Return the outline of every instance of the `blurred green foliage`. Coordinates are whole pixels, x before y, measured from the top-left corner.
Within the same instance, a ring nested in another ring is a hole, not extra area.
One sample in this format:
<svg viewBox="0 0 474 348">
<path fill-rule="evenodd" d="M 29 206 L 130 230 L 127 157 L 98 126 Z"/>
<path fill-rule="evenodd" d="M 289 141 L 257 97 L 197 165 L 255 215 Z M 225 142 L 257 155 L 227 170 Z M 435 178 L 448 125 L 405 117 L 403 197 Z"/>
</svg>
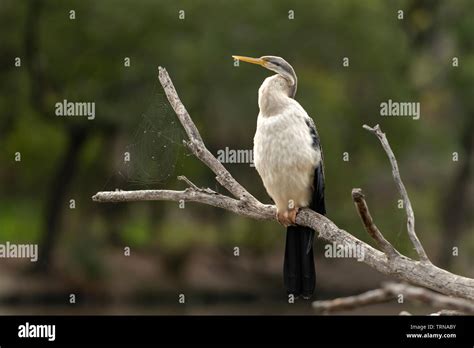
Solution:
<svg viewBox="0 0 474 348">
<path fill-rule="evenodd" d="M 91 1 L 43 1 L 38 12 L 28 17 L 33 1 L 2 0 L 0 7 L 1 46 L 0 51 L 0 239 L 15 241 L 38 240 L 44 232 L 45 209 L 59 164 L 66 151 L 71 128 L 86 128 L 87 138 L 80 150 L 73 178 L 61 205 L 61 231 L 79 251 L 76 256 L 84 253 L 83 235 L 88 245 L 102 245 L 110 239 L 118 239 L 119 243 L 145 249 L 153 246 L 173 250 L 198 245 L 244 245 L 262 253 L 283 247 L 283 234 L 277 224 L 251 221 L 205 206 L 189 204 L 182 210 L 174 203 L 159 202 L 106 206 L 93 203 L 90 198 L 98 190 L 113 189 L 123 149 L 130 144 L 143 114 L 160 92 L 157 79 L 159 65 L 167 68 L 183 101 L 211 150 L 251 148 L 258 110 L 257 89 L 269 72 L 250 65 L 234 66 L 231 55 L 281 55 L 293 65 L 299 78 L 297 99 L 315 120 L 324 148 L 328 216 L 340 226 L 363 240 L 369 240 L 360 223 L 350 197 L 352 187 L 362 187 L 379 228 L 403 251 L 412 254 L 405 231 L 405 213 L 397 207 L 398 196 L 385 153 L 375 137 L 362 129 L 362 124 L 381 124 L 398 159 L 401 172 L 414 206 L 419 236 L 433 254 L 443 233 L 440 212 L 449 203 L 443 199 L 459 163 L 451 160 L 453 152 L 458 151 L 463 161 L 460 136 L 469 118 L 474 118 L 473 83 L 474 79 L 473 2 L 466 0 L 435 2 L 433 6 L 414 1 L 203 1 Z M 154 187 L 182 188 L 184 184 L 173 179 L 178 175 L 186 175 L 200 186 L 216 187 L 212 173 L 194 158 L 180 154 L 174 176 Z M 64 99 L 96 102 L 96 119 L 55 117 L 53 104 Z M 387 100 L 421 101 L 421 119 L 380 117 L 380 103 Z M 232 174 L 263 202 L 270 202 L 254 169 L 247 164 L 228 165 Z M 32 63 L 41 73 L 41 80 L 28 68 L 26 56 L 35 50 Z M 38 21 L 33 43 L 27 40 L 29 21 Z M 471 216 L 466 216 L 462 232 L 473 232 Z M 41 111 L 31 99 L 37 92 L 44 107 Z M 118 181 L 120 189 L 135 188 L 130 183 Z M 69 198 L 76 199 L 76 210 L 68 209 Z M 459 57 L 460 67 L 452 68 L 452 56 Z M 22 67 L 14 67 L 14 57 L 22 57 Z M 350 67 L 342 67 L 342 57 L 350 57 Z M 22 162 L 13 161 L 16 151 L 21 152 Z M 398 9 L 404 9 L 405 19 L 397 19 Z M 124 57 L 130 57 L 131 67 L 124 67 Z M 342 161 L 344 151 L 350 154 L 349 162 Z M 179 10 L 185 10 L 185 20 L 179 20 Z M 69 20 L 69 10 L 75 10 L 76 18 Z M 295 20 L 288 19 L 289 10 L 294 10 Z M 473 241 L 471 237 L 466 243 L 473 252 Z M 91 257 L 86 264 L 101 262 Z M 473 191 L 471 174 L 468 190 Z"/>
</svg>

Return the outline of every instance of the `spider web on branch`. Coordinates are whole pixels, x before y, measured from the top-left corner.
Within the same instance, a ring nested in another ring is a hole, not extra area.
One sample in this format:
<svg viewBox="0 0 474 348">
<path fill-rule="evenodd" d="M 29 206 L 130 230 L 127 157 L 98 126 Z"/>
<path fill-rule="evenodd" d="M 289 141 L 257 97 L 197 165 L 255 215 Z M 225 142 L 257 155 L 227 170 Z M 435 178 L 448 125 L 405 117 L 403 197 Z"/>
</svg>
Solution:
<svg viewBox="0 0 474 348">
<path fill-rule="evenodd" d="M 165 95 L 155 91 L 146 111 L 142 114 L 140 122 L 131 139 L 131 142 L 119 153 L 120 157 L 116 163 L 118 163 L 118 168 L 115 180 L 127 186 L 151 187 L 152 185 L 163 184 L 174 174 L 180 156 L 184 151 L 184 147 L 182 141 L 184 133 L 177 119 L 175 114 L 169 105 Z"/>
</svg>

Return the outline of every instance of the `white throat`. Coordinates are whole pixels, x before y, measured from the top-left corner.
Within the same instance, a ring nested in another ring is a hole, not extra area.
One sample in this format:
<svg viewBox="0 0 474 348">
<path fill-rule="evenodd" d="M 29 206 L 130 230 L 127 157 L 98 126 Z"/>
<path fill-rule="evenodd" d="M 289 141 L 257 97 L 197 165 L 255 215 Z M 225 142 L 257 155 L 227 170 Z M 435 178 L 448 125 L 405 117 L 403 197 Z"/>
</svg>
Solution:
<svg viewBox="0 0 474 348">
<path fill-rule="evenodd" d="M 266 117 L 276 115 L 280 113 L 284 108 L 288 106 L 291 101 L 289 100 L 290 98 L 291 87 L 286 79 L 279 75 L 273 75 L 273 76 L 266 78 L 259 89 L 259 93 L 258 102 L 260 110 L 261 115 Z"/>
</svg>

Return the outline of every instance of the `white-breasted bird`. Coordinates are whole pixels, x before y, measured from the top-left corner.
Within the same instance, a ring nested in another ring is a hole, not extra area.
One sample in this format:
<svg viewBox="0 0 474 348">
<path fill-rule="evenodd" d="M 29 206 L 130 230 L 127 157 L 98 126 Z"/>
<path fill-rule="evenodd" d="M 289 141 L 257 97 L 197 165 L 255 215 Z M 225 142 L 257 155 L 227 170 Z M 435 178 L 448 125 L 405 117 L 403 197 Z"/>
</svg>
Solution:
<svg viewBox="0 0 474 348">
<path fill-rule="evenodd" d="M 241 56 L 232 56 L 237 60 L 260 65 L 277 73 L 265 79 L 258 92 L 258 103 L 260 111 L 258 116 L 256 132 L 254 138 L 254 158 L 255 166 L 262 180 L 267 192 L 273 200 L 277 208 L 277 220 L 287 228 L 284 267 L 284 281 L 287 293 L 308 298 L 313 294 L 315 286 L 315 269 L 313 255 L 313 247 L 314 229 L 296 225 L 296 216 L 299 208 L 308 207 L 321 214 L 326 214 L 324 195 L 324 178 L 323 155 L 319 137 L 314 122 L 299 103 L 294 99 L 297 88 L 297 78 L 292 66 L 281 57 L 273 56 L 263 56 L 259 58 L 253 58 Z"/>
</svg>

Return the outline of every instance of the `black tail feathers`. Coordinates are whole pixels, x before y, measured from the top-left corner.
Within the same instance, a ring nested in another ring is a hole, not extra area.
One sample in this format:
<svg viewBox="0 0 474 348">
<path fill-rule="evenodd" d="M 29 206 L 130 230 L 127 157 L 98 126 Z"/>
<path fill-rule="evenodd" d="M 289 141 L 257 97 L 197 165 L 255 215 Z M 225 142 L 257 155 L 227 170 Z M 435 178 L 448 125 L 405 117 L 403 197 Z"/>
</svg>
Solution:
<svg viewBox="0 0 474 348">
<path fill-rule="evenodd" d="M 306 227 L 298 226 L 288 226 L 287 230 L 284 263 L 284 282 L 288 294 L 292 294 L 296 297 L 302 296 L 305 298 L 310 298 L 314 292 L 316 279 L 315 272 L 315 267 L 313 255 L 313 248 L 314 230 Z"/>
<path fill-rule="evenodd" d="M 284 282 L 288 294 L 293 294 L 295 297 L 302 296 L 307 299 L 311 297 L 314 292 L 316 279 L 313 252 L 313 243 L 315 231 L 307 227 L 299 226 L 288 226 L 287 231 L 284 264 Z M 312 199 L 309 208 L 323 215 L 326 215 L 326 211 L 324 195 L 324 170 L 321 156 L 321 161 L 315 169 L 313 187 Z"/>
</svg>

